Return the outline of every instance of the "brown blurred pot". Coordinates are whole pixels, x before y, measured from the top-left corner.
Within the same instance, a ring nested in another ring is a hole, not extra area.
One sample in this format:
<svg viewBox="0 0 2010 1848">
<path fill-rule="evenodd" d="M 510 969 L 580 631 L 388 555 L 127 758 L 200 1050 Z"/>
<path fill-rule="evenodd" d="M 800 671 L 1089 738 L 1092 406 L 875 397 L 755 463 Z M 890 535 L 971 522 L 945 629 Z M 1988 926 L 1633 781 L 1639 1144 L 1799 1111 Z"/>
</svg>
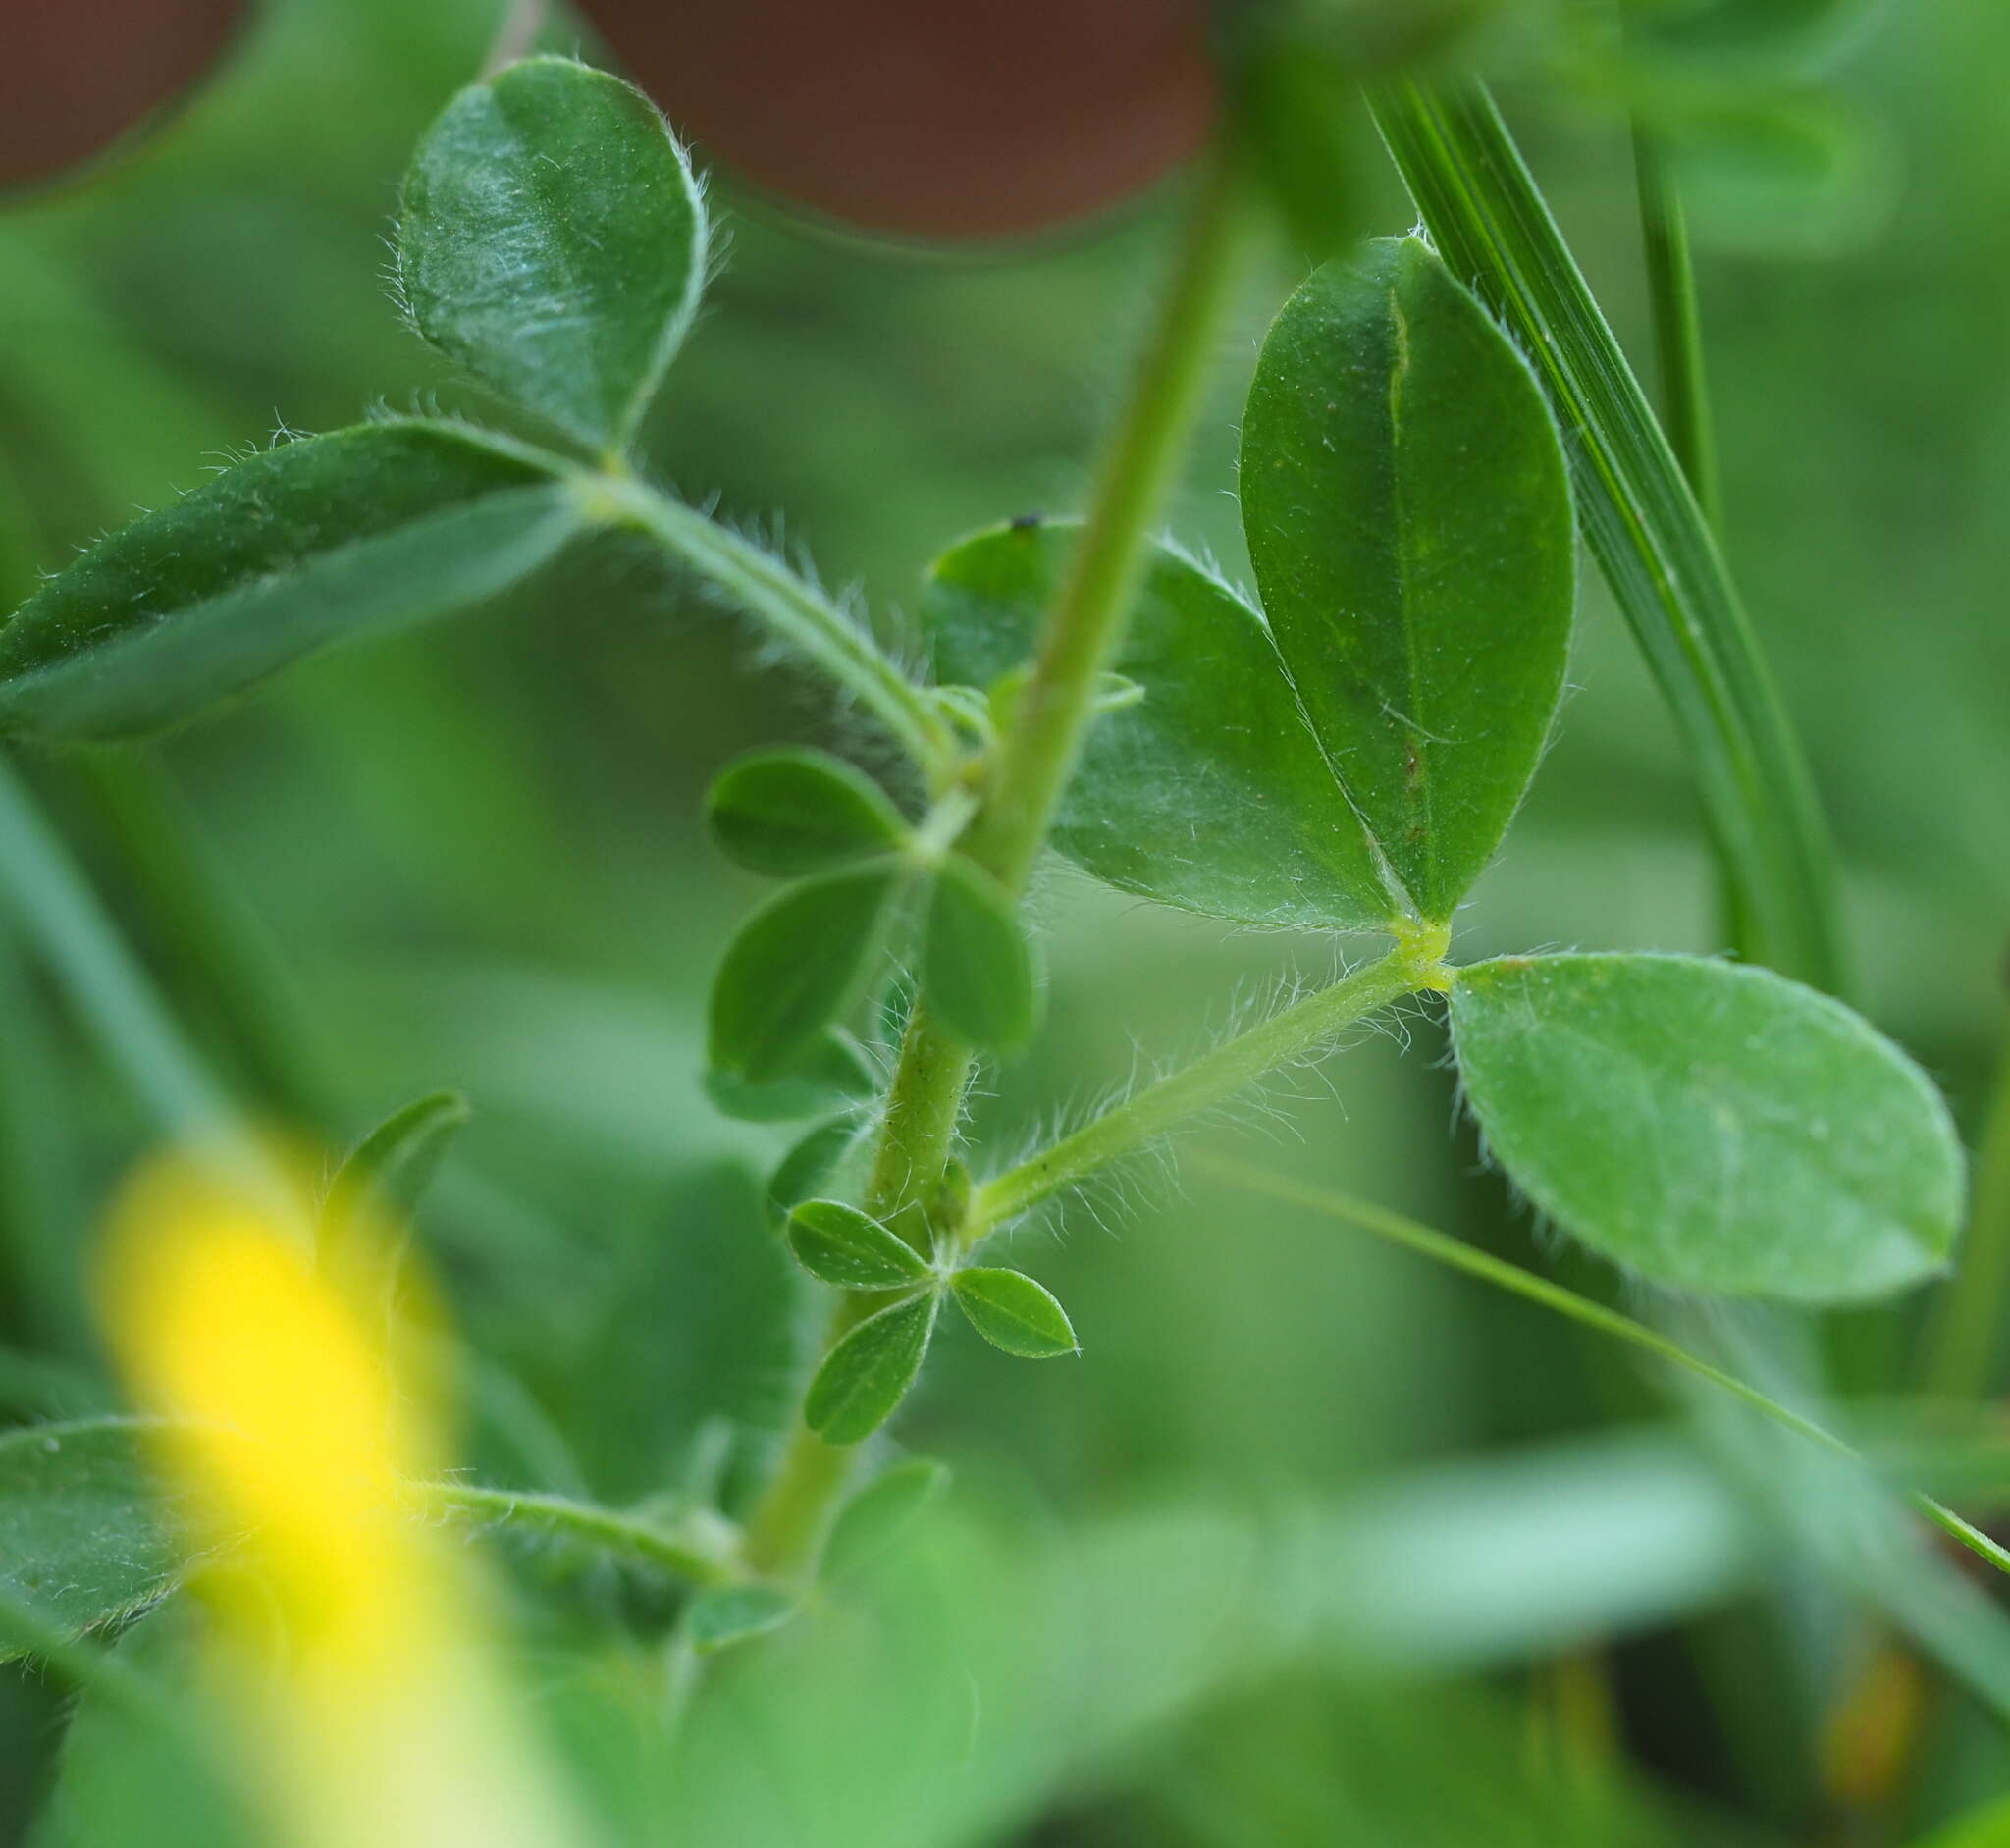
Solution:
<svg viewBox="0 0 2010 1848">
<path fill-rule="evenodd" d="M 0 186 L 46 181 L 100 154 L 158 109 L 185 93 L 215 63 L 250 11 L 249 0 L 0 0 Z"/>
<path fill-rule="evenodd" d="M 685 136 L 755 186 L 854 226 L 910 238 L 961 240 L 1022 236 L 1096 212 L 1145 187 L 1195 149 L 1205 136 L 1216 99 L 1206 49 L 1206 0 L 578 0 L 579 8 Z"/>
</svg>

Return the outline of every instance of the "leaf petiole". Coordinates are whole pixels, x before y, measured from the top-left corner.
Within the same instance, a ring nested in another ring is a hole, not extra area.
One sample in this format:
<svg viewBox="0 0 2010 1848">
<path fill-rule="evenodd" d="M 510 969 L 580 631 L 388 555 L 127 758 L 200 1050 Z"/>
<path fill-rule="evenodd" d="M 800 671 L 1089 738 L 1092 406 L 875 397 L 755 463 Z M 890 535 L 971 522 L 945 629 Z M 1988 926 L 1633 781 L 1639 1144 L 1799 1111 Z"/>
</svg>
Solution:
<svg viewBox="0 0 2010 1848">
<path fill-rule="evenodd" d="M 1044 1200 L 1133 1153 L 1189 1119 L 1228 1099 L 1278 1067 L 1324 1049 L 1346 1029 L 1409 993 L 1446 986 L 1451 973 L 1442 960 L 1446 932 L 1420 928 L 1395 950 L 1221 1045 L 977 1190 L 961 1236 L 964 1250 Z"/>
<path fill-rule="evenodd" d="M 748 1576 L 739 1562 L 737 1533 L 726 1520 L 707 1510 L 691 1510 L 674 1527 L 556 1495 L 502 1490 L 452 1481 L 409 1484 L 404 1492 L 416 1511 L 478 1530 L 499 1530 L 576 1543 L 701 1587 L 731 1585 Z"/>
<path fill-rule="evenodd" d="M 627 474 L 582 475 L 581 491 L 604 521 L 638 529 L 761 624 L 777 641 L 835 681 L 862 704 L 926 773 L 934 789 L 945 787 L 962 756 L 944 714 L 927 693 L 909 679 L 858 621 L 837 603 L 758 545 L 738 535 L 680 501 Z"/>
</svg>

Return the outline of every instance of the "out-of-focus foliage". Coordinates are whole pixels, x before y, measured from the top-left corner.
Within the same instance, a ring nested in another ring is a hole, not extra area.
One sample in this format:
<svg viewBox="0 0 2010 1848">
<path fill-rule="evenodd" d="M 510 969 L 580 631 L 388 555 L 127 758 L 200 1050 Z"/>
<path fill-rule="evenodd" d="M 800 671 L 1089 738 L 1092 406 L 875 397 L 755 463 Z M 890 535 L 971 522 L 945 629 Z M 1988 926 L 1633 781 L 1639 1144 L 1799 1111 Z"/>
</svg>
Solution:
<svg viewBox="0 0 2010 1848">
<path fill-rule="evenodd" d="M 613 1825 L 688 1824 L 695 1840 L 873 1842 L 1254 1843 L 1764 1843 L 1865 1801 L 1822 1772 L 1824 1729 L 1870 1651 L 1863 1620 L 1779 1535 L 1834 1487 L 1781 1498 L 1777 1458 L 1746 1459 L 1747 1502 L 1682 1434 L 1630 1429 L 1665 1409 L 1626 1365 L 1530 1309 L 1482 1297 L 1304 1213 L 1135 1170 L 1008 1249 L 1066 1301 L 1083 1363 L 1030 1368 L 945 1323 L 899 1439 L 955 1464 L 958 1485 L 851 1574 L 826 1610 L 729 1655 L 674 1755 L 655 1750 L 665 1602 L 631 1571 L 533 1547 L 511 1560 L 550 1719 Z M 731 1506 L 788 1399 L 808 1289 L 781 1243 L 764 1179 L 800 1130 L 723 1113 L 707 1090 L 706 982 L 760 888 L 703 836 L 704 791 L 734 755 L 780 740 L 859 749 L 692 592 L 616 547 L 495 616 L 315 659 L 250 704 L 128 759 L 38 749 L 20 759 L 204 1054 L 242 1094 L 342 1147 L 410 1098 L 450 1084 L 473 1104 L 418 1217 L 473 1360 L 459 1452 L 489 1482 L 623 1504 L 719 1486 Z M 1554 28 L 1594 9 L 1500 7 L 1477 25 L 1544 183 L 1636 363 L 1647 354 L 1620 101 L 1655 117 L 1695 205 L 1731 554 L 1836 824 L 1870 1015 L 1919 1052 L 1973 1132 L 2001 1017 L 1994 995 L 2010 889 L 1999 809 L 2010 770 L 2002 302 L 2010 296 L 2010 146 L 1998 102 L 2010 19 L 1995 0 L 1918 0 L 1779 45 L 1712 32 L 1729 7 L 1667 9 L 1630 60 Z M 482 60 L 495 21 L 488 0 L 277 0 L 223 76 L 138 156 L 0 216 L 0 588 L 10 606 L 91 536 L 200 483 L 203 463 L 289 428 L 343 428 L 372 400 L 477 402 L 386 310 L 384 237 L 412 141 Z M 1161 244 L 1157 204 L 1010 258 L 926 262 L 791 225 L 718 188 L 725 265 L 639 444 L 648 468 L 812 552 L 894 635 L 945 544 L 1014 511 L 1068 513 Z M 1630 643 L 1594 586 L 1582 610 L 1561 728 L 1501 863 L 1459 917 L 1467 949 L 1721 947 L 1686 769 Z M 18 1422 L 104 1410 L 103 1370 L 78 1310 L 79 1259 L 113 1175 L 155 1134 L 6 913 L 0 926 L 0 1404 Z M 978 1129 L 1007 1150 L 1194 1040 L 1192 996 L 1260 997 L 1325 941 L 1243 933 L 1131 904 L 1057 871 L 1042 890 L 1051 969 L 1044 1034 L 978 1099 Z M 1450 1078 L 1372 1040 L 1292 1092 L 1293 1136 L 1256 1107 L 1203 1131 L 1525 1259 L 1539 1236 L 1467 1139 L 1445 1161 Z M 48 1841 L 227 1840 L 170 1747 L 93 1696 L 77 1716 Z M 1262 322 L 1303 268 L 1277 255 L 1227 353 L 1177 522 L 1247 582 L 1232 488 L 1233 425 Z M 2001 1792 L 2010 1753 L 1958 1694 L 1908 1786 L 1877 1795 L 1872 1825 L 1903 1840 Z M 13 1670 L 0 1687 L 0 1840 L 19 1840 L 57 1773 L 57 1694 Z M 1913 1319 L 1902 1307 L 1852 1317 L 1836 1337 L 1846 1381 L 1886 1387 Z M 119 1659 L 170 1661 L 189 1615 L 173 1602 L 127 1632 Z M 1366 168 L 1352 214 L 1377 233 L 1411 223 L 1389 174 Z M 1605 1273 L 1544 1238 L 1544 1260 L 1597 1294 Z M 215 890 L 183 884 L 165 837 L 216 871 Z"/>
</svg>

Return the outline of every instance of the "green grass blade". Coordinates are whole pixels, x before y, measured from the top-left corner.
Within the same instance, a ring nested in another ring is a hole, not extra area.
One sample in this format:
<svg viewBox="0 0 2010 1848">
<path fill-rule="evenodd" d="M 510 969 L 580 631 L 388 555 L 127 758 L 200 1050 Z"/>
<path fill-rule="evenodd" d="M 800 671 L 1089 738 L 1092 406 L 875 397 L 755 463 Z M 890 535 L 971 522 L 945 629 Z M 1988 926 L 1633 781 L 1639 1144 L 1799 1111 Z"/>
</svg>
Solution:
<svg viewBox="0 0 2010 1848">
<path fill-rule="evenodd" d="M 170 1135 L 206 1141 L 225 1134 L 235 1118 L 233 1108 L 187 1043 L 67 851 L 47 823 L 12 766 L 0 759 L 0 900 L 66 990 L 86 1030 Z"/>
<path fill-rule="evenodd" d="M 1404 1216 L 1329 1188 L 1311 1186 L 1204 1151 L 1192 1158 L 1192 1166 L 1231 1186 L 1337 1219 L 1546 1308 L 1671 1365 L 1719 1389 L 1774 1423 L 1827 1452 L 1861 1462 L 1865 1460 L 1852 1447 L 1812 1419 L 1777 1400 L 1645 1323 Z M 1905 1489 L 1902 1496 L 1915 1509 L 1982 1559 L 2010 1576 L 2010 1552 L 1928 1494 Z"/>
<path fill-rule="evenodd" d="M 1577 486 L 1586 535 L 1690 749 L 1709 824 L 1729 876 L 1746 956 L 1828 991 L 1845 986 L 1830 845 L 1803 759 L 1719 552 L 1675 457 L 1488 92 L 1476 83 L 1429 86 L 1407 80 L 1376 89 L 1371 98 L 1378 124 L 1441 255 L 1517 334 L 1545 381 L 1578 453 Z"/>
<path fill-rule="evenodd" d="M 1712 533 L 1722 533 L 1720 492 L 1713 415 L 1710 407 L 1695 273 L 1685 210 L 1654 132 L 1635 124 L 1633 148 L 1644 253 L 1662 393 L 1662 422 L 1670 447 Z"/>
</svg>

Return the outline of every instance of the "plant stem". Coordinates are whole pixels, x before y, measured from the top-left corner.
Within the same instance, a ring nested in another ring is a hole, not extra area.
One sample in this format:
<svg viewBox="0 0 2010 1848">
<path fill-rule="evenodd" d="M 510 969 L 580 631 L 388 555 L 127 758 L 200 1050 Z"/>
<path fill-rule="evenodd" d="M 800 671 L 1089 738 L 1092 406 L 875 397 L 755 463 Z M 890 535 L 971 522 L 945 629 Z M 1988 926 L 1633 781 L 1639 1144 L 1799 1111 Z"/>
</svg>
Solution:
<svg viewBox="0 0 2010 1848">
<path fill-rule="evenodd" d="M 482 1528 L 497 1528 L 576 1542 L 701 1586 L 732 1583 L 744 1576 L 737 1558 L 736 1538 L 727 1525 L 716 1520 L 670 1528 L 588 1504 L 554 1495 L 508 1491 L 451 1482 L 413 1484 L 407 1492 L 422 1511 Z"/>
<path fill-rule="evenodd" d="M 926 1256 L 928 1241 L 925 1229 L 908 1223 L 947 1169 L 973 1067 L 971 1046 L 938 1023 L 918 1002 L 908 1023 L 863 1204 L 867 1212 L 899 1230 Z"/>
<path fill-rule="evenodd" d="M 1721 537 L 1721 497 L 1713 418 L 1709 401 L 1697 288 L 1685 213 L 1651 129 L 1635 124 L 1632 140 L 1646 268 L 1662 391 L 1662 422 L 1672 451 L 1712 531 Z"/>
<path fill-rule="evenodd" d="M 774 1472 L 746 1526 L 746 1559 L 751 1570 L 765 1576 L 786 1577 L 801 1574 L 809 1567 L 847 1484 L 857 1454 L 856 1448 L 830 1445 L 804 1422 L 799 1412 Z M 857 1293 L 847 1293 L 835 1303 L 820 1354 L 826 1353 L 871 1311 Z"/>
<path fill-rule="evenodd" d="M 1243 229 L 1239 169 L 1224 149 L 1202 175 L 1160 320 L 1142 361 L 1133 396 L 1104 461 L 1082 533 L 999 754 L 988 800 L 966 841 L 967 850 L 1011 891 L 1023 890 L 1075 763 L 1091 714 L 1097 684 L 1121 639 L 1144 561 L 1149 527 L 1174 482 L 1198 409 L 1241 266 L 1237 259 Z"/>
<path fill-rule="evenodd" d="M 1345 1029 L 1418 988 L 1442 986 L 1448 977 L 1434 956 L 1398 949 L 1276 1015 L 1162 1080 L 976 1191 L 964 1236 L 967 1247 L 1055 1194 L 1143 1147 L 1178 1125 L 1239 1093 L 1273 1069 L 1325 1047 Z"/>
<path fill-rule="evenodd" d="M 482 75 L 485 79 L 494 76 L 530 53 L 545 23 L 547 0 L 509 0 L 483 63 Z"/>
<path fill-rule="evenodd" d="M 1576 481 L 1587 536 L 1689 749 L 1711 831 L 1733 889 L 1743 954 L 1831 992 L 1845 986 L 1830 845 L 1802 755 L 1701 507 L 1489 94 L 1477 81 L 1433 86 L 1399 80 L 1370 96 L 1377 122 L 1439 250 L 1516 333 L 1547 386 L 1577 453 Z"/>
<path fill-rule="evenodd" d="M 1396 1212 L 1332 1189 L 1274 1176 L 1251 1166 L 1203 1151 L 1195 1155 L 1193 1164 L 1217 1179 L 1277 1200 L 1320 1212 L 1544 1307 L 1682 1369 L 1723 1391 L 1775 1423 L 1829 1452 L 1870 1467 L 1868 1458 L 1830 1431 L 1645 1324 Z M 1922 1515 L 1998 1570 L 2010 1574 L 2010 1553 L 1931 1496 L 1907 1490 L 1903 1498 Z"/>
<path fill-rule="evenodd" d="M 767 552 L 674 498 L 628 476 L 588 476 L 586 493 L 608 498 L 608 510 L 613 517 L 645 532 L 671 555 L 755 618 L 775 638 L 857 697 L 938 787 L 952 772 L 959 753 L 947 723 L 925 691 L 915 685 L 852 615 Z"/>
<path fill-rule="evenodd" d="M 925 1240 L 911 1221 L 948 1164 L 972 1069 L 970 1048 L 930 1020 L 924 1005 L 917 1005 L 907 1027 L 863 1204 L 869 1214 L 903 1231 L 919 1247 Z M 774 1474 L 746 1526 L 746 1559 L 753 1571 L 779 1576 L 800 1572 L 809 1562 L 848 1479 L 857 1447 L 832 1446 L 798 1416 Z M 819 1352 L 825 1354 L 882 1302 L 872 1293 L 846 1292 L 836 1299 Z"/>
<path fill-rule="evenodd" d="M 1927 1390 L 1937 1396 L 1964 1401 L 1984 1398 L 1992 1391 L 2000 1370 L 2000 1341 L 2005 1297 L 2010 1294 L 2010 1017 L 2006 1017 L 1999 1062 L 1976 1157 L 1967 1234 L 1958 1270 L 1945 1287 L 1925 1371 Z"/>
<path fill-rule="evenodd" d="M 1095 683 L 1121 638 L 1144 554 L 1147 531 L 1179 466 L 1236 282 L 1240 189 L 1228 156 L 1218 151 L 1199 183 L 1160 317 L 1101 473 L 1068 579 L 1047 615 L 1031 672 L 964 847 L 1013 893 L 1022 892 L 1093 712 Z M 932 1020 L 924 1002 L 910 1016 L 889 1095 L 864 1209 L 886 1222 L 911 1221 L 946 1170 L 974 1067 L 970 1048 Z M 766 1493 L 747 1523 L 748 1564 L 760 1572 L 789 1574 L 807 1566 L 843 1490 L 856 1450 L 825 1443 L 798 1418 Z M 834 1305 L 823 1353 L 877 1306 L 873 1295 L 851 1293 Z"/>
</svg>

